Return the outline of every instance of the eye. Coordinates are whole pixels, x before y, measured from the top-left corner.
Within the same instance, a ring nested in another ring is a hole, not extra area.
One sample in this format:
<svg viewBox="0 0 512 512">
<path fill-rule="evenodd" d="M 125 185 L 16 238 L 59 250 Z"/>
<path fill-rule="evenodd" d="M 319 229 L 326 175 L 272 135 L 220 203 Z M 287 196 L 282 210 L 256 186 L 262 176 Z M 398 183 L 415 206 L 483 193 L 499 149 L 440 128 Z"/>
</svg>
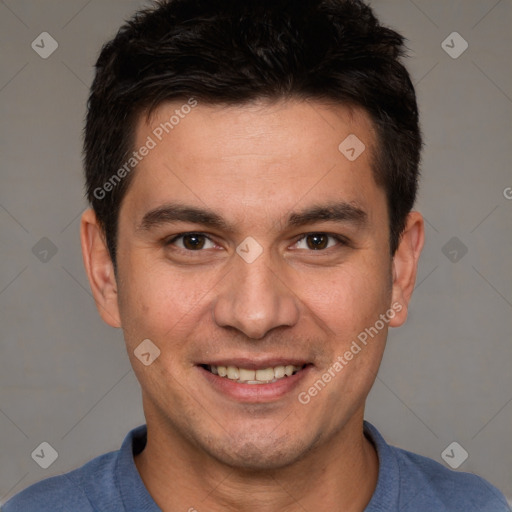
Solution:
<svg viewBox="0 0 512 512">
<path fill-rule="evenodd" d="M 205 235 L 201 233 L 185 233 L 176 236 L 166 242 L 166 245 L 174 245 L 181 249 L 191 251 L 199 251 L 203 249 L 214 248 L 215 244 Z"/>
<path fill-rule="evenodd" d="M 342 237 L 325 233 L 310 233 L 305 235 L 296 242 L 296 248 L 301 249 L 307 249 L 316 251 L 320 250 L 324 250 L 332 247 L 337 245 L 346 245 L 346 241 Z M 334 244 L 329 242 L 334 241 Z"/>
</svg>

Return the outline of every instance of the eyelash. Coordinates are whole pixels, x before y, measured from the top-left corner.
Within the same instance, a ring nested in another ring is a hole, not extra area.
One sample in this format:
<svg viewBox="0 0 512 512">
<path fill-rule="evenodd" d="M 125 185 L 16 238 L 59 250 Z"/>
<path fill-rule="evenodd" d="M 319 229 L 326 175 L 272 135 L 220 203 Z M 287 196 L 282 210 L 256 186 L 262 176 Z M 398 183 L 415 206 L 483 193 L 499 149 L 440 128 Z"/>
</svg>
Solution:
<svg viewBox="0 0 512 512">
<path fill-rule="evenodd" d="M 310 232 L 303 235 L 295 241 L 294 245 L 296 245 L 307 237 L 313 235 L 324 235 L 332 239 L 336 240 L 339 246 L 349 246 L 349 240 L 343 236 L 329 233 L 325 232 Z M 170 239 L 164 241 L 164 245 L 167 247 L 172 245 L 178 240 L 188 235 L 196 235 L 204 237 L 211 242 L 215 243 L 206 233 L 198 232 L 185 232 L 174 236 Z M 175 247 L 175 250 L 187 253 L 188 254 L 196 252 L 199 253 L 205 251 L 202 249 L 195 250 L 183 249 L 179 247 Z M 325 252 L 336 247 L 336 246 L 323 249 L 315 250 L 309 249 L 309 252 Z"/>
</svg>

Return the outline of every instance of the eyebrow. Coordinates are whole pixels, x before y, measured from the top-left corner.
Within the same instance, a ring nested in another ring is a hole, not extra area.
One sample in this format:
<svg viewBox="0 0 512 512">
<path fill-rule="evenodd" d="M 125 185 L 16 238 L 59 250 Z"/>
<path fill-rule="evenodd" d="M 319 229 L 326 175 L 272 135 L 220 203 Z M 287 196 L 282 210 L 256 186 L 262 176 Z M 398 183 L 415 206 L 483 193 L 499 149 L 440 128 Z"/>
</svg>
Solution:
<svg viewBox="0 0 512 512">
<path fill-rule="evenodd" d="M 147 212 L 138 226 L 136 231 L 148 231 L 166 224 L 181 222 L 187 222 L 197 224 L 227 232 L 236 232 L 235 227 L 218 214 L 208 209 L 173 203 L 163 205 Z M 368 216 L 364 210 L 354 204 L 342 201 L 338 202 L 311 206 L 301 211 L 290 213 L 286 225 L 290 227 L 298 227 L 323 221 L 330 221 L 353 224 L 359 227 L 363 227 L 367 224 Z"/>
<path fill-rule="evenodd" d="M 314 205 L 300 212 L 292 213 L 288 219 L 288 226 L 293 227 L 297 227 L 322 221 L 330 221 L 347 223 L 351 223 L 361 227 L 367 224 L 368 216 L 364 210 L 353 204 L 346 202 L 339 202 L 335 203 L 329 203 L 326 205 Z"/>
<path fill-rule="evenodd" d="M 225 231 L 232 231 L 232 227 L 218 214 L 210 210 L 178 204 L 165 204 L 146 213 L 136 231 L 147 231 L 165 224 L 179 222 L 186 222 L 203 225 Z"/>
</svg>

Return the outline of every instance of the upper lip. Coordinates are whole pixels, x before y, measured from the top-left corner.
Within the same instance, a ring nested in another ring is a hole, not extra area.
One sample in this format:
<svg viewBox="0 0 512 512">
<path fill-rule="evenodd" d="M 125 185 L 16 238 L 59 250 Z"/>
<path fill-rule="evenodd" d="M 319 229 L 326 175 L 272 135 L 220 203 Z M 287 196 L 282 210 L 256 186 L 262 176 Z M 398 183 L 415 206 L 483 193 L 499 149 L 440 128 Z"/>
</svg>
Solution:
<svg viewBox="0 0 512 512">
<path fill-rule="evenodd" d="M 220 366 L 232 366 L 240 368 L 255 370 L 268 368 L 272 367 L 292 365 L 301 367 L 309 363 L 306 359 L 297 359 L 296 357 L 290 358 L 279 357 L 279 358 L 258 359 L 256 358 L 233 358 L 217 359 L 210 361 L 206 361 L 199 363 L 199 365 Z"/>
</svg>

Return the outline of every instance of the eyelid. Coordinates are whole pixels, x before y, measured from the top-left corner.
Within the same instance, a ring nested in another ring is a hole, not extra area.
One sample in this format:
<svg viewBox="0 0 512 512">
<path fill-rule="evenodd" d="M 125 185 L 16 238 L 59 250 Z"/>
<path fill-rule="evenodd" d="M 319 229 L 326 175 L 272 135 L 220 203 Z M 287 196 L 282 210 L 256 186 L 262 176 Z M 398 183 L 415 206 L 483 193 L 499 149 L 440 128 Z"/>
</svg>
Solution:
<svg viewBox="0 0 512 512">
<path fill-rule="evenodd" d="M 163 240 L 164 245 L 167 246 L 174 245 L 175 241 L 188 235 L 197 235 L 202 236 L 213 244 L 217 245 L 213 239 L 207 234 L 199 231 L 188 231 L 173 235 Z M 175 246 L 176 249 L 179 250 L 190 253 L 195 252 L 203 252 L 203 248 L 195 251 Z"/>
<path fill-rule="evenodd" d="M 350 240 L 342 235 L 321 231 L 314 231 L 306 233 L 301 235 L 296 240 L 293 245 L 297 244 L 308 236 L 315 235 L 324 235 L 337 241 L 339 246 L 346 246 L 350 244 Z M 316 250 L 309 249 L 310 252 L 324 252 L 337 246 L 333 246 L 326 249 Z"/>
<path fill-rule="evenodd" d="M 197 235 L 202 236 L 213 244 L 218 245 L 211 237 L 211 236 L 206 233 L 198 231 L 187 231 L 173 235 L 169 238 L 164 239 L 164 246 L 174 245 L 176 249 L 187 253 L 198 252 L 198 253 L 203 251 L 206 249 L 190 250 L 175 246 L 173 242 L 187 235 Z M 341 246 L 349 245 L 350 241 L 345 237 L 343 235 L 320 231 L 311 231 L 313 232 L 302 233 L 295 241 L 292 245 L 295 245 L 309 236 L 314 235 L 324 235 L 335 240 Z M 333 248 L 335 246 L 315 251 L 309 248 L 309 252 L 323 252 Z"/>
</svg>

